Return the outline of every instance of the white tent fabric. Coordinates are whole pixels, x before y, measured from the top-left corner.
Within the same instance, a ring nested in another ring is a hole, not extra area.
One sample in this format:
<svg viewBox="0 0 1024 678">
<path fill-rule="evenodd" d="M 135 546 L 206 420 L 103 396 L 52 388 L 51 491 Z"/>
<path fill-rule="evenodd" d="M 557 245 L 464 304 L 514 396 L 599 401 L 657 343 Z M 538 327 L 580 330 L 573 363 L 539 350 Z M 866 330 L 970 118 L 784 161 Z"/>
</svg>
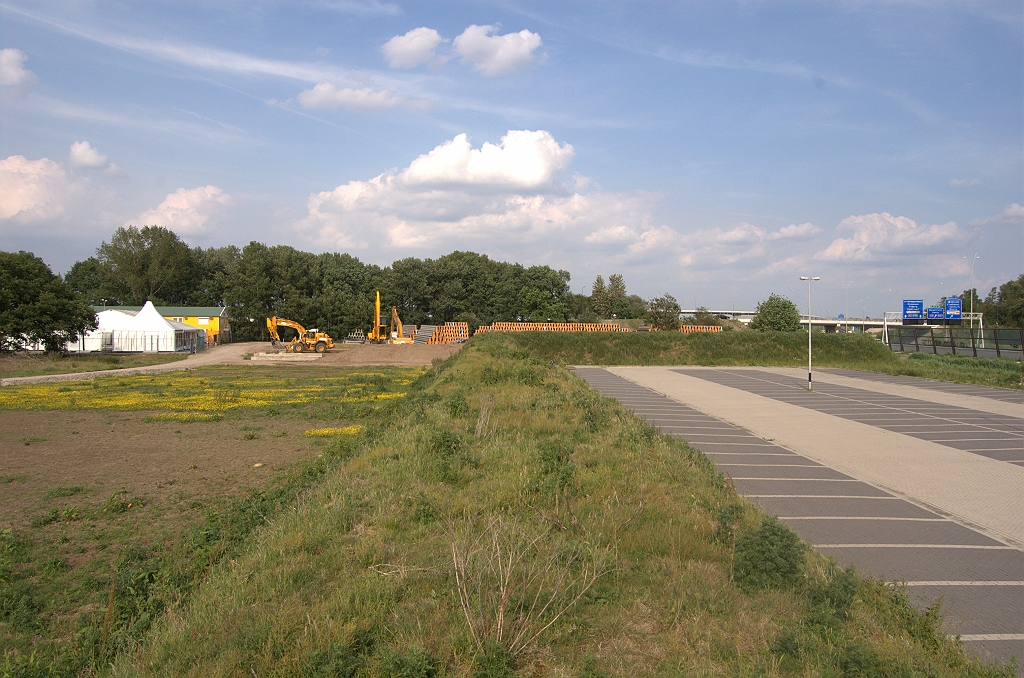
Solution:
<svg viewBox="0 0 1024 678">
<path fill-rule="evenodd" d="M 147 302 L 140 311 L 105 310 L 97 313 L 98 328 L 81 339 L 77 345 L 69 346 L 68 350 L 87 351 L 136 352 L 158 352 L 191 351 L 205 348 L 205 330 L 167 320 L 159 313 L 151 302 Z"/>
</svg>

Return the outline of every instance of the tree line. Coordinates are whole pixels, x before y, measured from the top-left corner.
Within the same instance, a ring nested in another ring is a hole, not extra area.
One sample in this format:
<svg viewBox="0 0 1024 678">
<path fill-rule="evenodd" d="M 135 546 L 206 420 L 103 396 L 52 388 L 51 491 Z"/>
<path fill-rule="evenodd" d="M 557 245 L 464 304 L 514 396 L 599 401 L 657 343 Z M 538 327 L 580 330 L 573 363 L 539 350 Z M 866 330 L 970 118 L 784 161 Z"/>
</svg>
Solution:
<svg viewBox="0 0 1024 678">
<path fill-rule="evenodd" d="M 172 231 L 154 226 L 119 228 L 108 242 L 103 242 L 92 257 L 75 263 L 65 276 L 66 283 L 92 305 L 140 305 L 149 300 L 158 305 L 226 306 L 236 340 L 266 340 L 265 318 L 274 315 L 291 318 L 341 338 L 356 328 L 367 329 L 371 321 L 374 293 L 380 290 L 383 308 L 396 307 L 404 323 L 418 325 L 456 321 L 467 322 L 473 329 L 496 321 L 587 322 L 605 318 L 643 318 L 648 304 L 638 296 L 628 294 L 622 275 L 611 275 L 607 286 L 599 275 L 592 295 L 571 293 L 569 271 L 496 261 L 484 255 L 458 251 L 435 259 L 403 258 L 385 267 L 364 263 L 349 254 L 330 253 L 314 254 L 283 245 L 271 246 L 254 241 L 243 247 L 191 248 Z"/>
</svg>

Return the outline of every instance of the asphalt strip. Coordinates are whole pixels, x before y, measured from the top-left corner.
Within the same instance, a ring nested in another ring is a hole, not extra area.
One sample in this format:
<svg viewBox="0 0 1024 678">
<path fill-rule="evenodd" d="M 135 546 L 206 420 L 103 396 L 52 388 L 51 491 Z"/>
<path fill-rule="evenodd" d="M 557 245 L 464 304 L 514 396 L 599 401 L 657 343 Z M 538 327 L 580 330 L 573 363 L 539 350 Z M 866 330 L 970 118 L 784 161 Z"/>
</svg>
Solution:
<svg viewBox="0 0 1024 678">
<path fill-rule="evenodd" d="M 607 371 L 741 428 L 803 456 L 956 520 L 1014 548 L 1024 551 L 1024 468 L 967 452 L 789 404 L 672 371 L 670 367 L 608 367 Z M 968 406 L 963 396 L 957 396 L 957 406 L 973 408 L 975 399 Z M 858 380 L 857 388 L 865 388 Z"/>
</svg>

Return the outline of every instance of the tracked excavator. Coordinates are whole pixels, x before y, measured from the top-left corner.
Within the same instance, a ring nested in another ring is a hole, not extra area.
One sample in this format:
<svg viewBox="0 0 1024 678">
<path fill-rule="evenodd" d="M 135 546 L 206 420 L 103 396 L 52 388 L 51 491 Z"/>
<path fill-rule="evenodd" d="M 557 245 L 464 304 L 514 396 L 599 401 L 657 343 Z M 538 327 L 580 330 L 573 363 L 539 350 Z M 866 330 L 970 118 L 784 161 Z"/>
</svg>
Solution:
<svg viewBox="0 0 1024 678">
<path fill-rule="evenodd" d="M 307 329 L 295 321 L 274 316 L 266 320 L 268 330 L 272 339 L 272 345 L 276 347 L 282 344 L 278 331 L 278 327 L 288 327 L 296 330 L 297 334 L 285 347 L 285 351 L 298 353 L 309 351 L 321 353 L 334 348 L 333 339 L 326 333 L 320 332 L 315 328 Z"/>
<path fill-rule="evenodd" d="M 403 324 L 398 314 L 396 306 L 392 306 L 390 324 L 388 328 L 382 323 L 380 295 L 379 290 L 376 295 L 373 320 L 370 332 L 367 336 L 367 340 L 374 343 L 385 343 L 396 345 L 414 344 L 413 336 L 405 336 Z"/>
</svg>

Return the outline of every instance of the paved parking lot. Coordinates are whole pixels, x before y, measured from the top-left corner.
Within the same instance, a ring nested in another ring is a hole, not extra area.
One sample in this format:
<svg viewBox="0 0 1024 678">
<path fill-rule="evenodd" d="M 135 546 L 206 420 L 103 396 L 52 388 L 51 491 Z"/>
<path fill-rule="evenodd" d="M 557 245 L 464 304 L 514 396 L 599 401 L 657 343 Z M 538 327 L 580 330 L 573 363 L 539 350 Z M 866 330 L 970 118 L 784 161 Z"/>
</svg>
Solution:
<svg viewBox="0 0 1024 678">
<path fill-rule="evenodd" d="M 1000 519 L 999 513 L 1024 509 L 1019 492 L 1024 471 L 1011 463 L 1020 459 L 1022 419 L 837 385 L 821 384 L 808 394 L 798 376 L 748 369 L 674 368 L 578 368 L 575 372 L 606 396 L 612 397 L 665 432 L 684 439 L 703 452 L 733 479 L 739 491 L 777 516 L 820 551 L 874 575 L 906 582 L 913 601 L 923 606 L 943 597 L 947 631 L 961 634 L 966 643 L 983 656 L 1006 661 L 1013 655 L 1024 660 L 1024 554 L 1017 523 Z M 869 430 L 881 430 L 864 444 L 891 448 L 879 454 L 860 454 L 856 445 L 826 444 L 831 438 Z M 943 507 L 934 504 L 934 485 L 970 486 Z M 986 478 L 999 476 L 1001 467 L 1010 476 L 1006 485 L 961 482 L 957 475 L 976 472 Z M 1016 496 L 971 501 L 971 494 L 984 494 L 986 486 L 996 493 L 1017 487 Z M 886 469 L 871 473 L 876 465 L 892 465 L 893 482 L 886 483 Z M 781 429 L 764 422 L 782 421 Z M 794 434 L 779 435 L 792 427 Z"/>
<path fill-rule="evenodd" d="M 948 393 L 988 398 L 1005 402 L 1024 404 L 1024 391 L 993 388 L 968 384 L 960 384 L 900 375 L 893 375 L 835 368 L 823 368 L 820 372 L 882 383 L 903 385 Z"/>
</svg>

